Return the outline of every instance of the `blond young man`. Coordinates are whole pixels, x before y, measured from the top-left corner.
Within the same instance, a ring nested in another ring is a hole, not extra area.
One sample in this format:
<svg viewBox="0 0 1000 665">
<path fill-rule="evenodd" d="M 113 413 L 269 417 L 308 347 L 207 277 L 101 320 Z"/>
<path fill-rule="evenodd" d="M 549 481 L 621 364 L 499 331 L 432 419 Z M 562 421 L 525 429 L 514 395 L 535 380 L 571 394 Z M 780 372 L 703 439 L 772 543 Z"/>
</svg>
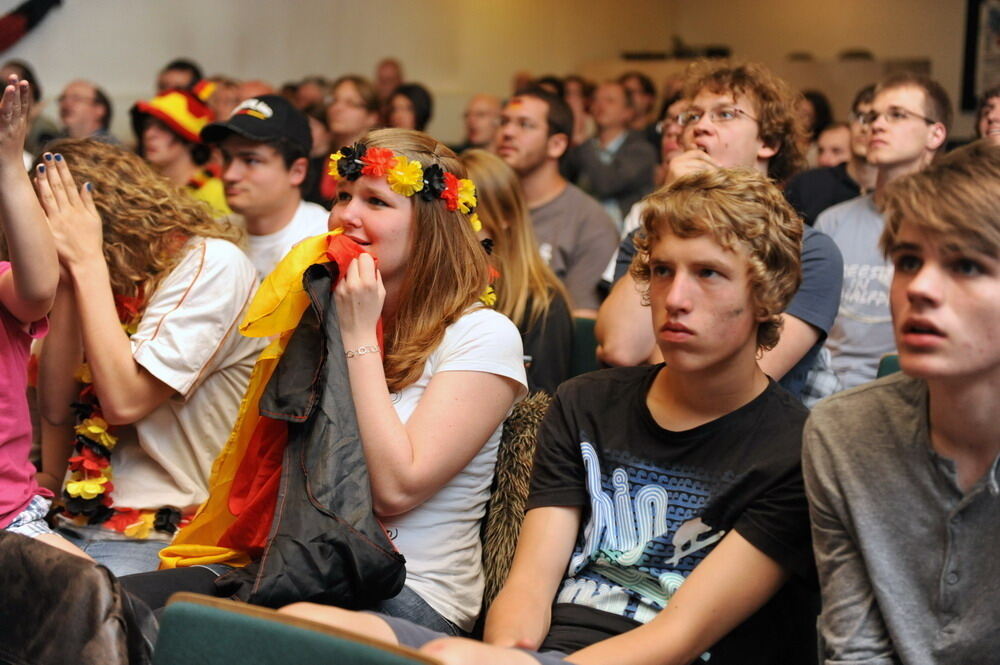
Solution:
<svg viewBox="0 0 1000 665">
<path fill-rule="evenodd" d="M 1000 316 L 1000 148 L 982 141 L 951 153 L 921 173 L 907 176 L 888 186 L 881 201 L 886 222 L 880 245 L 895 269 L 890 290 L 894 332 L 902 372 L 839 394 L 818 405 L 807 422 L 804 440 L 804 466 L 823 601 L 820 629 L 825 642 L 825 664 L 930 665 L 995 662 L 1000 649 L 1000 594 L 998 590 L 1000 535 L 1000 440 L 996 433 L 996 415 L 1000 402 L 1000 349 L 995 338 Z"/>
<path fill-rule="evenodd" d="M 808 581 L 813 577 L 806 506 L 799 464 L 804 407 L 758 368 L 755 355 L 778 342 L 781 312 L 799 285 L 802 226 L 776 188 L 755 172 L 723 169 L 686 176 L 650 197 L 643 221 L 645 232 L 634 267 L 635 277 L 644 285 L 658 345 L 667 364 L 606 370 L 564 382 L 542 426 L 527 511 L 509 578 L 491 608 L 485 627 L 485 644 L 463 639 L 435 640 L 435 633 L 398 620 L 306 605 L 285 610 L 423 649 L 448 663 L 614 663 L 622 665 L 686 663 L 701 657 L 713 663 L 801 663 L 815 656 L 815 599 Z"/>
</svg>

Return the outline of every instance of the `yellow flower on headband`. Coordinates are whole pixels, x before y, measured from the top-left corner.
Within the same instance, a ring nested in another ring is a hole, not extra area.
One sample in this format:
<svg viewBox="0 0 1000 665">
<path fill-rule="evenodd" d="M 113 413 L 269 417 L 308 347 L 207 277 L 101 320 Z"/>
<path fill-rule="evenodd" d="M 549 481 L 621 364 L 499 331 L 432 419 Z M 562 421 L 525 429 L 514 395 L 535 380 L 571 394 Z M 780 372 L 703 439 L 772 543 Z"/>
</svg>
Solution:
<svg viewBox="0 0 1000 665">
<path fill-rule="evenodd" d="M 111 434 L 107 431 L 109 426 L 105 420 L 99 417 L 93 417 L 84 420 L 75 427 L 75 432 L 90 439 L 99 443 L 110 450 L 114 447 L 117 442 L 117 437 Z"/>
<path fill-rule="evenodd" d="M 480 219 L 477 213 L 473 212 L 471 216 L 469 217 L 469 221 L 472 227 L 473 231 L 477 233 L 482 230 L 482 224 Z"/>
<path fill-rule="evenodd" d="M 476 207 L 477 203 L 475 185 L 470 179 L 460 179 L 458 182 L 458 208 L 460 212 L 467 214 Z"/>
<path fill-rule="evenodd" d="M 336 181 L 341 179 L 338 172 L 338 162 L 343 156 L 340 151 L 339 151 L 330 155 L 328 175 L 332 176 Z"/>
<path fill-rule="evenodd" d="M 497 299 L 497 294 L 492 286 L 488 286 L 485 292 L 481 295 L 479 300 L 484 304 L 489 307 L 495 306 Z"/>
<path fill-rule="evenodd" d="M 413 161 L 404 156 L 400 155 L 396 157 L 394 166 L 385 174 L 391 190 L 403 196 L 410 197 L 422 190 L 424 186 L 422 165 L 417 161 Z"/>
<path fill-rule="evenodd" d="M 105 489 L 104 485 L 108 482 L 108 478 L 104 476 L 99 477 L 68 482 L 66 485 L 66 490 L 69 495 L 73 497 L 79 497 L 87 500 L 92 499 L 104 493 Z"/>
</svg>

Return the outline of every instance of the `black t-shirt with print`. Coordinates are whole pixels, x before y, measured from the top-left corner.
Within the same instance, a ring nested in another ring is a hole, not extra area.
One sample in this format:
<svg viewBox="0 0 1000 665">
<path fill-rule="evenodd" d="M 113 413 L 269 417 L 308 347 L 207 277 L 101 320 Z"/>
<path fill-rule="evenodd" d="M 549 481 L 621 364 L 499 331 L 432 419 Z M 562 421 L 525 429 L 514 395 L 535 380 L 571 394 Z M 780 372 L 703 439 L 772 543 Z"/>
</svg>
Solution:
<svg viewBox="0 0 1000 665">
<path fill-rule="evenodd" d="M 574 651 L 651 620 L 699 562 L 732 529 L 791 573 L 792 579 L 766 605 L 709 650 L 711 665 L 815 662 L 815 622 L 818 606 L 807 509 L 800 464 L 801 431 L 808 412 L 799 401 L 773 381 L 758 397 L 737 410 L 691 430 L 673 433 L 658 426 L 645 403 L 650 386 L 663 365 L 602 370 L 564 382 L 540 429 L 528 509 L 546 506 L 584 506 L 581 530 L 553 609 L 552 626 L 542 650 Z"/>
</svg>

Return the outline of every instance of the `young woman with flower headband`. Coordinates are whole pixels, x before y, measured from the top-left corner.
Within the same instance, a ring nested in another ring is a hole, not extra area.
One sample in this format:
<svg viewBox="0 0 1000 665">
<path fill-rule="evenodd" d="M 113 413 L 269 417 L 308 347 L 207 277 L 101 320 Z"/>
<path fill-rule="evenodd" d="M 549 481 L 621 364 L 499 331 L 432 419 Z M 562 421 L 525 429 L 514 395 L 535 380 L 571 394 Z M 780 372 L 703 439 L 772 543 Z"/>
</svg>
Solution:
<svg viewBox="0 0 1000 665">
<path fill-rule="evenodd" d="M 493 298 L 487 254 L 478 241 L 475 188 L 454 152 L 425 134 L 408 130 L 378 130 L 332 156 L 330 170 L 339 185 L 329 227 L 367 250 L 348 264 L 334 291 L 351 392 L 370 483 L 373 509 L 406 562 L 406 585 L 396 597 L 375 604 L 373 609 L 452 634 L 471 630 L 481 606 L 482 591 L 480 527 L 489 493 L 504 419 L 526 390 L 520 335 L 510 320 L 482 303 Z M 215 576 L 226 571 L 193 564 L 190 560 L 171 570 L 126 578 L 125 586 L 155 608 L 176 590 L 216 593 Z M 217 547 L 225 538 L 211 543 L 185 540 L 186 535 L 201 529 L 205 508 L 181 539 L 188 552 L 172 546 L 166 558 L 220 553 L 214 561 L 238 562 Z M 218 504 L 215 493 L 206 507 Z M 321 615 L 324 606 L 309 605 Z"/>
<path fill-rule="evenodd" d="M 476 238 L 475 191 L 455 153 L 425 134 L 406 130 L 382 130 L 369 133 L 357 147 L 342 149 L 333 159 L 339 187 L 329 223 L 369 250 L 351 265 L 335 292 L 356 412 L 369 469 L 375 509 L 407 562 L 407 582 L 402 594 L 375 609 L 418 617 L 420 624 L 441 626 L 446 632 L 470 631 L 480 608 L 482 589 L 479 533 L 503 422 L 514 402 L 526 392 L 520 336 L 510 320 L 480 303 L 489 279 L 488 257 Z M 384 327 L 384 353 L 359 353 L 377 348 L 376 326 L 380 316 Z M 426 604 L 438 617 L 425 613 Z"/>
<path fill-rule="evenodd" d="M 460 157 L 477 189 L 477 213 L 483 225 L 483 233 L 492 240 L 492 259 L 500 275 L 494 284 L 497 294 L 496 310 L 509 317 L 521 331 L 529 389 L 554 393 L 557 386 L 570 375 L 573 324 L 568 294 L 560 281 L 541 257 L 529 214 L 516 173 L 500 158 L 486 150 L 472 149 L 463 152 Z"/>
<path fill-rule="evenodd" d="M 45 427 L 41 480 L 62 494 L 65 506 L 60 532 L 117 574 L 153 570 L 159 565 L 158 552 L 206 497 L 210 466 L 227 438 L 262 340 L 240 337 L 236 327 L 256 287 L 256 271 L 238 246 L 240 231 L 213 220 L 208 208 L 156 174 L 138 156 L 94 140 L 64 140 L 52 144 L 34 169 L 39 197 L 52 229 L 62 273 L 48 336 L 41 351 L 38 394 Z"/>
</svg>

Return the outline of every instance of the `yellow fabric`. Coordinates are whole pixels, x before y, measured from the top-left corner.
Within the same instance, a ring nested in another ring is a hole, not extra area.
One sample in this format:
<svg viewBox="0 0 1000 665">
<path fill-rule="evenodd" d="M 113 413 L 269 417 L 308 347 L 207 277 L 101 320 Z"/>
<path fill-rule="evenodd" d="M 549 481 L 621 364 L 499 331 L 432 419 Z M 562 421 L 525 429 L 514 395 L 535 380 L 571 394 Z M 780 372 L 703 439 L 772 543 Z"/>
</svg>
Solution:
<svg viewBox="0 0 1000 665">
<path fill-rule="evenodd" d="M 238 566 L 246 565 L 251 561 L 245 553 L 215 545 L 236 519 L 228 509 L 229 495 L 237 472 L 260 417 L 258 406 L 260 398 L 293 331 L 309 303 L 308 295 L 302 287 L 302 275 L 311 264 L 326 262 L 327 240 L 332 233 L 306 239 L 291 249 L 262 284 L 250 305 L 239 330 L 247 337 L 276 337 L 257 359 L 232 432 L 222 452 L 214 463 L 209 484 L 209 497 L 186 527 L 181 529 L 172 544 L 160 551 L 161 569 L 220 563 Z"/>
<path fill-rule="evenodd" d="M 226 216 L 232 214 L 232 210 L 228 206 L 225 195 L 223 182 L 220 178 L 212 177 L 207 180 L 202 186 L 196 189 L 192 188 L 190 190 L 191 195 L 196 199 L 208 203 L 212 210 L 213 216 L 217 218 Z"/>
</svg>

